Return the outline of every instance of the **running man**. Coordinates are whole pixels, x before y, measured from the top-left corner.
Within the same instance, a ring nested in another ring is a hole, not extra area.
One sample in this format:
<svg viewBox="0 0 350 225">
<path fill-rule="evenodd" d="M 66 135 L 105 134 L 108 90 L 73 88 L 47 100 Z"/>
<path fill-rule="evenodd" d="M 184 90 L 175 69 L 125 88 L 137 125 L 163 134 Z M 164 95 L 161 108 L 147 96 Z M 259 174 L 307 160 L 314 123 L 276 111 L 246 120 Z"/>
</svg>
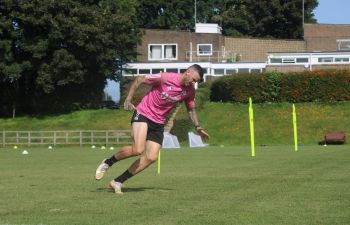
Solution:
<svg viewBox="0 0 350 225">
<path fill-rule="evenodd" d="M 145 169 L 157 160 L 158 154 L 162 145 L 163 139 L 164 125 L 168 114 L 175 106 L 177 102 L 184 101 L 187 108 L 188 114 L 191 121 L 198 134 L 204 139 L 208 139 L 209 135 L 201 128 L 195 110 L 195 83 L 203 80 L 203 70 L 199 65 L 195 64 L 191 66 L 182 74 L 165 72 L 157 74 L 137 77 L 132 84 L 124 103 L 124 110 L 135 110 L 131 120 L 132 130 L 132 136 L 133 142 L 132 146 L 125 146 L 121 148 L 113 155 L 109 159 L 104 159 L 97 169 L 95 176 L 96 180 L 101 180 L 104 174 L 112 165 L 121 160 L 143 154 L 140 158 L 135 161 L 123 174 L 109 182 L 109 187 L 113 189 L 118 194 L 122 193 L 121 189 L 124 182 Z M 151 85 L 152 87 L 148 94 L 144 96 L 139 105 L 135 108 L 131 101 L 135 92 L 141 84 Z"/>
</svg>

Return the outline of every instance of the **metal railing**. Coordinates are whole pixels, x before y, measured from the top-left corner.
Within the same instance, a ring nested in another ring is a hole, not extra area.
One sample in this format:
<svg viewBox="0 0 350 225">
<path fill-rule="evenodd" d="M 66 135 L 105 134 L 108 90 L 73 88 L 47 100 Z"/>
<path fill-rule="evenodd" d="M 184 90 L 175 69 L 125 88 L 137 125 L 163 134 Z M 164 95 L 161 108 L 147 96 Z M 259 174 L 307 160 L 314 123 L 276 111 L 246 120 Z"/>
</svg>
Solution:
<svg viewBox="0 0 350 225">
<path fill-rule="evenodd" d="M 237 53 L 230 51 L 212 51 L 210 55 L 201 54 L 200 55 L 198 51 L 186 51 L 186 60 L 188 60 L 190 62 L 216 62 L 221 63 L 236 62 L 237 60 Z"/>
<path fill-rule="evenodd" d="M 86 145 L 107 145 L 105 146 L 116 144 L 128 144 L 132 143 L 131 138 L 131 130 L 79 130 L 77 131 L 67 130 L 65 131 L 0 131 L 0 146 L 4 147 L 8 146 L 17 145 L 25 145 L 29 146 L 36 145 L 77 145 L 81 146 Z"/>
</svg>

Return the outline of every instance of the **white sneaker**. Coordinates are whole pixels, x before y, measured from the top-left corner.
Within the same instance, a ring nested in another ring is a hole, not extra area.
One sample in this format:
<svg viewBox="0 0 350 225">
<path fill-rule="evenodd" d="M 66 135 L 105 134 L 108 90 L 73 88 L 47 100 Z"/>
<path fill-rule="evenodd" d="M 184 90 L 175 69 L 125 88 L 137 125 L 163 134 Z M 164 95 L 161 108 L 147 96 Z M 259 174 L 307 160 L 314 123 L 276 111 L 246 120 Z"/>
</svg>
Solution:
<svg viewBox="0 0 350 225">
<path fill-rule="evenodd" d="M 96 170 L 96 172 L 95 176 L 96 180 L 101 180 L 103 178 L 104 174 L 108 169 L 109 168 L 108 164 L 105 163 L 105 160 L 107 159 L 104 159 L 101 164 L 100 164 Z"/>
<path fill-rule="evenodd" d="M 109 182 L 109 187 L 110 189 L 114 189 L 115 193 L 118 194 L 123 194 L 122 190 L 121 192 L 122 184 L 122 183 L 114 181 L 115 180 L 113 180 Z"/>
</svg>

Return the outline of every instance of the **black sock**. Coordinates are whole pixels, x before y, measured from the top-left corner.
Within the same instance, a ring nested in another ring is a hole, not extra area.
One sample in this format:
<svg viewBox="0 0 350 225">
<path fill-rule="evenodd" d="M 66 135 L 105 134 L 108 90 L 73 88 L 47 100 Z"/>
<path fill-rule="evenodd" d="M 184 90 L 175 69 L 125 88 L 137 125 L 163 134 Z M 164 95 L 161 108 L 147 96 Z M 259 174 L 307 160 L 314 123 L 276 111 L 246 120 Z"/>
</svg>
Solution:
<svg viewBox="0 0 350 225">
<path fill-rule="evenodd" d="M 105 162 L 109 167 L 113 165 L 115 163 L 119 161 L 114 157 L 116 156 L 112 155 L 112 157 L 109 157 L 111 158 L 105 160 Z"/>
<path fill-rule="evenodd" d="M 115 179 L 113 179 L 117 182 L 122 183 L 124 182 L 133 176 L 133 174 L 131 174 L 127 169 L 125 172 Z"/>
</svg>

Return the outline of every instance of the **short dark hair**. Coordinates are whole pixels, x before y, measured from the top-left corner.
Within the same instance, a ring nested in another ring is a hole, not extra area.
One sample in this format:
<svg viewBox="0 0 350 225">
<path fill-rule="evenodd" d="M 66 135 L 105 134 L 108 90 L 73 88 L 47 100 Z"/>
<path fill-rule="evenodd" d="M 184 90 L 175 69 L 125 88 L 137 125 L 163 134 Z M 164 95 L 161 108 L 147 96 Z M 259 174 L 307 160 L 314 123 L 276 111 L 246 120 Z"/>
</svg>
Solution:
<svg viewBox="0 0 350 225">
<path fill-rule="evenodd" d="M 201 80 L 200 78 L 200 82 L 203 82 L 204 71 L 202 67 L 201 66 L 197 64 L 194 64 L 187 69 L 189 69 L 193 70 L 197 72 L 198 72 L 198 75 L 199 73 Z"/>
</svg>

